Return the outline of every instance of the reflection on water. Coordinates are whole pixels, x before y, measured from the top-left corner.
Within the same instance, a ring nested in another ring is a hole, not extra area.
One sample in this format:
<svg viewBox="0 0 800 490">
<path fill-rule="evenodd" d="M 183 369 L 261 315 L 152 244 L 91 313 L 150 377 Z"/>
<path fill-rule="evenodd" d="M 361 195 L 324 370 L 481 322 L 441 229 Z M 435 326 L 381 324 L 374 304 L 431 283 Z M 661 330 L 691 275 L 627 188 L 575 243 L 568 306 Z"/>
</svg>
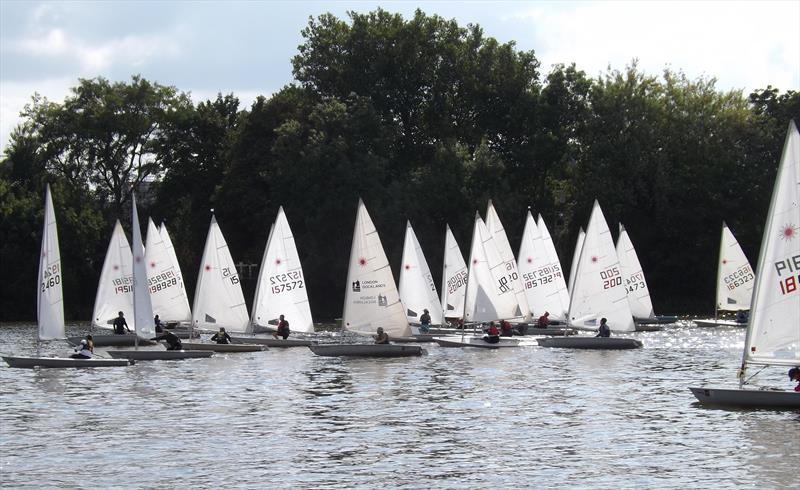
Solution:
<svg viewBox="0 0 800 490">
<path fill-rule="evenodd" d="M 427 345 L 428 356 L 397 359 L 346 359 L 317 357 L 305 348 L 281 349 L 175 362 L 142 362 L 127 368 L 75 370 L 16 370 L 0 367 L 0 484 L 4 487 L 186 488 L 190 487 L 315 488 L 329 486 L 359 488 L 512 488 L 549 487 L 651 488 L 655 487 L 786 488 L 797 484 L 795 470 L 800 448 L 800 412 L 713 410 L 698 408 L 686 386 L 705 382 L 733 386 L 743 343 L 743 329 L 678 327 L 660 332 L 637 333 L 646 349 L 614 352 L 524 348 L 493 351 L 448 349 Z M 3 352 L 33 353 L 34 326 L 0 327 L 0 344 Z M 788 388 L 782 369 L 761 374 L 763 383 Z M 54 341 L 41 349 L 48 354 L 65 353 L 64 345 Z"/>
</svg>

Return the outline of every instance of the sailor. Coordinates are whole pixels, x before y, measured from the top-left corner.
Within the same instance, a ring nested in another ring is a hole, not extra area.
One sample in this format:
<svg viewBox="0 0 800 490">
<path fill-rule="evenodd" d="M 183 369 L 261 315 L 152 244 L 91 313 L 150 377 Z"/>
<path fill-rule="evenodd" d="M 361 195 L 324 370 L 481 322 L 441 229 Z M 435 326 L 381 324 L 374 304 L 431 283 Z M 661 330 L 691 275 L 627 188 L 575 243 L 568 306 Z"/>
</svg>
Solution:
<svg viewBox="0 0 800 490">
<path fill-rule="evenodd" d="M 118 312 L 118 317 L 113 320 L 114 334 L 125 334 L 126 332 L 131 333 L 125 318 L 124 317 L 124 313 L 121 311 Z"/>
<path fill-rule="evenodd" d="M 493 320 L 489 325 L 489 326 L 486 330 L 486 335 L 484 335 L 483 340 L 488 343 L 499 343 L 500 339 L 500 332 Z"/>
<path fill-rule="evenodd" d="M 423 313 L 420 317 L 420 332 L 428 332 L 430 329 L 431 318 L 428 309 L 423 309 Z"/>
<path fill-rule="evenodd" d="M 546 311 L 543 315 L 538 318 L 537 324 L 537 328 L 547 328 L 549 325 L 549 313 L 550 312 Z"/>
<path fill-rule="evenodd" d="M 273 336 L 276 340 L 281 335 L 285 341 L 290 334 L 289 322 L 285 319 L 283 313 L 279 317 L 279 321 L 277 330 L 274 334 L 273 332 Z"/>
<path fill-rule="evenodd" d="M 164 331 L 164 327 L 163 323 L 160 319 L 159 315 L 155 315 L 154 320 L 155 330 L 157 333 L 161 333 Z"/>
<path fill-rule="evenodd" d="M 218 344 L 231 344 L 231 339 L 230 335 L 226 332 L 224 327 L 220 327 L 219 332 L 213 335 L 210 340 L 214 341 Z"/>
<path fill-rule="evenodd" d="M 378 326 L 376 335 L 372 335 L 375 340 L 375 344 L 389 344 L 389 337 L 387 333 L 385 333 L 383 328 Z"/>
<path fill-rule="evenodd" d="M 513 336 L 513 329 L 511 325 L 507 320 L 503 319 L 501 320 L 500 321 L 500 326 L 501 331 L 500 335 L 503 336 L 509 337 Z"/>
<path fill-rule="evenodd" d="M 791 381 L 797 381 L 798 383 L 796 387 L 795 385 L 794 391 L 799 392 L 800 392 L 800 366 L 796 367 L 794 367 L 789 370 L 788 374 Z"/>
<path fill-rule="evenodd" d="M 167 342 L 166 350 L 182 350 L 182 344 L 180 338 L 172 332 L 167 330 L 161 335 L 155 337 L 151 339 L 156 341 L 163 340 Z"/>
<path fill-rule="evenodd" d="M 607 324 L 607 319 L 602 317 L 600 325 L 598 329 L 598 333 L 595 337 L 609 337 L 611 336 L 611 332 L 609 327 Z"/>
<path fill-rule="evenodd" d="M 70 358 L 81 359 L 91 359 L 93 355 L 93 343 L 91 335 L 87 335 L 87 339 L 82 339 L 80 345 L 74 349 L 76 353 L 71 355 Z"/>
</svg>

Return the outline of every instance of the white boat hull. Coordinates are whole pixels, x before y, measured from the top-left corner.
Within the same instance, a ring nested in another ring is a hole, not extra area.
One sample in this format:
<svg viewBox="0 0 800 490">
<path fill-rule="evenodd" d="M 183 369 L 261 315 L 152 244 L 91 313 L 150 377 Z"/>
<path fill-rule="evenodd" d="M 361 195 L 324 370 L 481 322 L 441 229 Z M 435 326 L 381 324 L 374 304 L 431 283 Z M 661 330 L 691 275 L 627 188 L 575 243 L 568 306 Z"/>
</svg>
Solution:
<svg viewBox="0 0 800 490">
<path fill-rule="evenodd" d="M 422 350 L 421 346 L 386 344 L 318 344 L 309 346 L 309 347 L 316 355 L 336 357 L 344 356 L 363 357 L 401 357 L 418 356 L 422 354 Z"/>
<path fill-rule="evenodd" d="M 738 389 L 733 389 L 702 387 L 689 387 L 691 391 L 702 405 L 737 407 L 762 408 L 768 409 L 773 408 L 800 408 L 800 392 L 772 390 Z"/>
<path fill-rule="evenodd" d="M 129 359 L 109 359 L 101 358 L 83 359 L 67 358 L 45 357 L 11 356 L 2 356 L 4 361 L 12 368 L 78 368 L 101 367 L 111 367 L 126 366 L 130 364 Z"/>
<path fill-rule="evenodd" d="M 635 339 L 619 337 L 598 337 L 577 336 L 573 337 L 537 339 L 539 346 L 555 348 L 590 349 L 607 349 L 611 350 L 618 349 L 631 349 L 640 348 L 644 345 L 639 341 Z"/>
<path fill-rule="evenodd" d="M 516 347 L 520 346 L 519 341 L 507 338 L 503 338 L 497 343 L 489 343 L 478 337 L 468 337 L 462 338 L 458 337 L 448 338 L 442 338 L 440 337 L 435 340 L 442 347 L 464 347 L 490 349 L 494 349 Z"/>
<path fill-rule="evenodd" d="M 232 344 L 255 344 L 264 345 L 268 347 L 278 347 L 282 348 L 308 346 L 312 345 L 314 342 L 310 340 L 296 339 L 279 339 L 259 337 L 231 337 Z"/>
<path fill-rule="evenodd" d="M 127 347 L 136 345 L 136 336 L 133 334 L 104 334 L 96 335 L 92 334 L 93 342 L 95 347 Z M 66 339 L 72 345 L 77 345 L 87 337 L 84 336 L 73 336 Z M 139 346 L 148 345 L 155 345 L 156 341 L 145 340 L 140 338 L 138 342 Z"/>
<path fill-rule="evenodd" d="M 718 327 L 722 326 L 729 327 L 737 327 L 746 328 L 748 324 L 744 323 L 737 322 L 733 320 L 711 319 L 696 319 L 692 320 L 695 325 L 699 327 Z"/>
<path fill-rule="evenodd" d="M 425 333 L 427 334 L 415 334 L 411 336 L 405 337 L 390 337 L 390 341 L 398 343 L 431 343 L 435 342 L 435 334 Z"/>
<path fill-rule="evenodd" d="M 194 358 L 206 358 L 213 355 L 213 351 L 181 350 L 109 350 L 108 353 L 111 357 L 118 359 L 143 360 L 180 360 Z"/>
<path fill-rule="evenodd" d="M 182 342 L 182 347 L 186 350 L 208 351 L 219 352 L 252 352 L 266 350 L 269 348 L 265 345 L 252 343 L 245 344 L 239 343 L 224 344 L 193 342 Z"/>
</svg>

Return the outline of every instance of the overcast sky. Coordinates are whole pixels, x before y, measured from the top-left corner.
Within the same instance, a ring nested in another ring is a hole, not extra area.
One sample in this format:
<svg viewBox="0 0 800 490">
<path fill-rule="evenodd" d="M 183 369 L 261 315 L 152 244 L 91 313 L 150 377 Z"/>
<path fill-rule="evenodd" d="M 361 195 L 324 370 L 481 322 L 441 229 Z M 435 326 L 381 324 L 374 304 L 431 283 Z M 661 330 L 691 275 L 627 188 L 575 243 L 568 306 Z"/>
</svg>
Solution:
<svg viewBox="0 0 800 490">
<path fill-rule="evenodd" d="M 127 81 L 133 74 L 192 93 L 195 103 L 221 93 L 234 93 L 245 107 L 258 95 L 270 95 L 292 80 L 290 60 L 302 40 L 300 33 L 310 17 L 329 12 L 345 19 L 347 11 L 367 12 L 378 7 L 410 17 L 415 8 L 466 24 L 475 23 L 482 26 L 485 34 L 502 42 L 514 40 L 522 50 L 535 50 L 545 75 L 554 63 L 573 63 L 593 77 L 609 68 L 622 70 L 635 57 L 642 71 L 657 75 L 666 67 L 683 71 L 691 78 L 716 77 L 718 88 L 751 90 L 771 85 L 784 91 L 800 89 L 800 0 L 770 1 L 741 1 L 509 2 L 457 1 L 394 2 L 354 1 L 319 2 L 247 1 L 239 2 L 151 1 L 42 2 L 0 0 L 0 145 L 5 149 L 11 129 L 18 124 L 18 113 L 36 91 L 53 101 L 61 102 L 79 78 L 103 77 Z"/>
</svg>

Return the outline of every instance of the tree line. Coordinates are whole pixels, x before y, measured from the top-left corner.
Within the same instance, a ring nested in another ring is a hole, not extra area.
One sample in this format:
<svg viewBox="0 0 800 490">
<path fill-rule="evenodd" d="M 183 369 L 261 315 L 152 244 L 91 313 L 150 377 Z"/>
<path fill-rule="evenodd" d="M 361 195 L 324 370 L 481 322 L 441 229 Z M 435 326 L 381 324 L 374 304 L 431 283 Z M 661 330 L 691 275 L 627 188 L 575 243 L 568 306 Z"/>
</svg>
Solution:
<svg viewBox="0 0 800 490">
<path fill-rule="evenodd" d="M 232 93 L 194 104 L 187 92 L 136 76 L 125 82 L 81 78 L 62 103 L 33 96 L 11 136 L 0 167 L 0 256 L 5 274 L 0 286 L 0 320 L 35 319 L 37 265 L 45 183 L 52 183 L 61 244 L 67 319 L 89 319 L 107 244 L 116 218 L 130 231 L 130 190 L 139 189 L 140 215 L 167 222 L 191 297 L 212 207 L 236 261 L 259 264 L 270 227 L 280 205 L 284 207 L 298 245 L 315 319 L 340 317 L 351 237 L 358 197 L 367 204 L 397 277 L 406 219 L 413 224 L 435 277 L 441 273 L 445 223 L 449 223 L 464 253 L 468 253 L 475 210 L 483 213 L 492 198 L 514 248 L 518 246 L 527 209 L 543 214 L 567 271 L 579 227 L 586 224 L 594 198 L 600 201 L 612 230 L 624 223 L 638 251 L 657 313 L 700 313 L 713 311 L 716 267 L 721 223 L 726 220 L 754 265 L 788 121 L 800 118 L 800 92 L 767 87 L 746 95 L 740 90 L 719 91 L 713 78 L 692 79 L 668 68 L 658 75 L 646 74 L 635 64 L 592 78 L 573 64 L 555 65 L 545 73 L 534 53 L 484 35 L 482 29 L 418 11 L 408 19 L 381 9 L 340 19 L 328 13 L 309 20 L 292 64 L 295 82 L 245 108 Z M 255 279 L 242 281 L 250 303 Z"/>
</svg>

